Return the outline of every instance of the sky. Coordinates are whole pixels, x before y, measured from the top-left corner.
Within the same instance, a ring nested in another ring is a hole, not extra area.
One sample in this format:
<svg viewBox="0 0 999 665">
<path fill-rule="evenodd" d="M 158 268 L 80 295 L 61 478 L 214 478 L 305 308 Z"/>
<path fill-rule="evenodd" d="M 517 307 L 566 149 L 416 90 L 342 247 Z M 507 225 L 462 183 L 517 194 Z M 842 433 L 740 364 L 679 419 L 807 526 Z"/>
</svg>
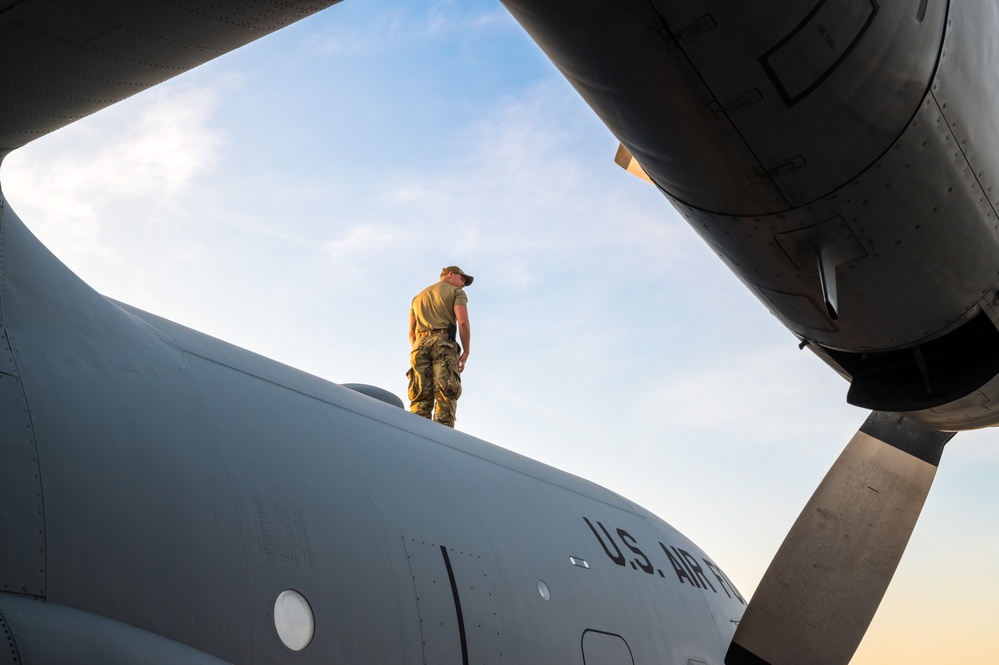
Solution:
<svg viewBox="0 0 999 665">
<path fill-rule="evenodd" d="M 804 503 L 868 413 L 845 403 L 847 384 L 807 350 L 744 288 L 653 187 L 613 165 L 617 142 L 500 4 L 483 1 L 350 0 L 26 146 L 3 161 L 0 177 L 13 209 L 56 255 L 99 292 L 335 382 L 368 382 L 405 397 L 408 362 L 407 315 L 411 298 L 453 263 L 476 277 L 468 290 L 472 340 L 456 428 L 600 484 L 647 507 L 697 542 L 749 597 Z M 949 444 L 919 523 L 881 607 L 852 664 L 999 663 L 991 628 L 999 618 L 998 432 L 961 433 Z"/>
</svg>

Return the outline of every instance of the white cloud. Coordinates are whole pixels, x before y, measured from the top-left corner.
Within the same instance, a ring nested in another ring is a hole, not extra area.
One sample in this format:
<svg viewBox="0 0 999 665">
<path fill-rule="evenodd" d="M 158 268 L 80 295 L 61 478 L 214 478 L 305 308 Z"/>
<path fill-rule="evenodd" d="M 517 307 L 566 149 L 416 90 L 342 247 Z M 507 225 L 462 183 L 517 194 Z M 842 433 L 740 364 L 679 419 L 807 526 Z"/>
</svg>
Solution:
<svg viewBox="0 0 999 665">
<path fill-rule="evenodd" d="M 406 24 L 406 16 L 401 12 L 379 12 L 368 26 L 363 30 L 351 24 L 345 25 L 333 20 L 332 26 L 321 32 L 311 34 L 307 43 L 307 48 L 310 53 L 327 56 L 366 55 L 382 52 L 385 48 L 385 42 L 396 41 L 400 32 Z"/>
<path fill-rule="evenodd" d="M 607 264 L 628 260 L 634 265 L 633 271 L 670 271 L 690 254 L 686 248 L 700 242 L 657 191 L 620 170 L 611 162 L 616 143 L 609 132 L 597 134 L 598 144 L 592 143 L 594 122 L 588 109 L 566 96 L 561 86 L 549 82 L 527 88 L 458 126 L 439 148 L 438 159 L 445 155 L 443 167 L 399 178 L 399 174 L 387 174 L 384 193 L 374 193 L 370 213 L 390 222 L 428 228 L 448 227 L 452 241 L 462 252 L 487 255 L 497 262 L 550 251 L 554 263 L 571 259 L 570 251 L 600 253 Z M 433 235 L 427 241 L 438 245 L 442 238 Z"/>
<path fill-rule="evenodd" d="M 845 407 L 844 402 L 848 384 L 812 356 L 795 360 L 787 347 L 754 345 L 743 351 L 733 348 L 700 354 L 688 365 L 663 378 L 663 384 L 642 400 L 640 409 L 653 422 L 666 429 L 699 432 L 703 436 L 728 441 L 733 445 L 793 445 L 804 451 L 823 444 L 827 432 L 841 429 Z M 868 413 L 861 409 L 854 409 L 857 415 L 855 423 L 847 423 L 846 430 L 859 428 Z"/>
<path fill-rule="evenodd" d="M 401 233 L 390 229 L 374 227 L 354 227 L 342 238 L 328 241 L 322 244 L 322 248 L 329 261 L 340 263 L 363 257 L 370 254 L 381 252 L 387 248 L 397 245 L 404 239 Z"/>
<path fill-rule="evenodd" d="M 158 224 L 178 230 L 191 222 L 185 211 L 185 198 L 198 178 L 213 168 L 225 138 L 212 124 L 219 88 L 225 88 L 228 81 L 217 81 L 214 88 L 172 85 L 149 91 L 41 139 L 11 154 L 4 162 L 4 191 L 20 216 L 51 250 L 100 290 L 121 297 L 110 286 L 124 283 L 120 276 L 127 273 L 130 293 L 146 291 L 148 251 L 121 251 L 122 238 L 140 238 Z M 178 247 L 159 247 L 158 256 L 192 258 L 201 254 L 197 243 L 175 232 Z"/>
<path fill-rule="evenodd" d="M 308 51 L 313 54 L 329 56 L 371 55 L 399 50 L 400 43 L 412 46 L 445 40 L 473 39 L 476 34 L 501 28 L 508 28 L 515 25 L 511 16 L 501 7 L 469 7 L 464 4 L 445 0 L 432 3 L 428 8 L 422 5 L 399 9 L 381 10 L 364 16 L 365 24 L 351 20 L 352 8 L 339 7 L 328 13 L 329 22 L 324 30 L 311 35 L 307 44 Z"/>
<path fill-rule="evenodd" d="M 213 164 L 221 138 L 207 123 L 216 105 L 216 93 L 202 88 L 170 88 L 168 92 L 155 90 L 106 111 L 83 124 L 73 125 L 39 141 L 30 153 L 14 152 L 4 164 L 10 168 L 4 183 L 29 195 L 42 188 L 49 194 L 56 192 L 74 200 L 105 200 L 124 196 L 143 197 L 174 194 Z M 67 144 L 76 148 L 67 151 Z"/>
</svg>

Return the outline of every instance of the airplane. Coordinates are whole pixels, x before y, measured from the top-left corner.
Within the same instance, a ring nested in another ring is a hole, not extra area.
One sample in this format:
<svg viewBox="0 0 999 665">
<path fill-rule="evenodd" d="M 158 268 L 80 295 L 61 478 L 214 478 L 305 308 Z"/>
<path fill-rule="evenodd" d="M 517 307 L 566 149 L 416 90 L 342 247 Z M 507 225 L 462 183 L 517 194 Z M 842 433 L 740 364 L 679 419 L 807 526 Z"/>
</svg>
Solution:
<svg viewBox="0 0 999 665">
<path fill-rule="evenodd" d="M 329 384 L 94 293 L 35 240 L 4 200 L 0 260 L 5 358 L 0 372 L 5 439 L 0 451 L 2 524 L 0 616 L 14 662 L 421 662 L 722 662 L 746 603 L 712 559 L 667 524 L 618 495 L 457 432 L 451 432 L 349 389 Z M 4 89 L 17 91 L 0 127 L 4 153 L 171 74 L 320 7 L 310 3 L 227 3 L 193 11 L 177 3 L 132 12 L 112 3 L 95 3 L 84 12 L 61 4 L 29 1 L 3 8 Z M 847 597 L 848 608 L 868 604 L 855 626 L 838 626 L 841 615 L 824 616 L 822 635 L 786 627 L 797 617 L 777 617 L 778 627 L 742 620 L 753 629 L 725 662 L 847 662 L 880 598 L 876 591 L 866 598 Z M 908 417 L 873 415 L 855 440 L 922 481 L 897 507 L 909 511 L 927 489 L 932 462 L 912 462 L 894 452 L 899 438 L 933 461 L 951 432 L 926 426 L 943 412 L 948 428 L 983 423 L 981 399 L 976 409 L 944 402 L 928 413 L 873 403 L 881 411 L 907 411 Z M 599 13 L 599 4 L 509 3 L 509 8 L 559 65 L 586 63 L 586 44 L 615 45 L 573 37 L 624 25 L 631 36 L 648 6 Z M 872 323 L 905 325 L 910 311 L 862 311 L 868 322 L 856 328 L 857 287 L 838 269 L 822 268 L 825 227 L 809 231 L 799 251 L 793 237 L 781 252 L 814 253 L 816 268 L 791 272 L 834 330 L 859 335 Z M 889 559 L 873 576 L 885 584 L 911 526 L 890 519 L 891 539 L 874 533 L 872 547 Z M 650 151 L 617 127 L 628 154 L 675 200 Z M 792 594 L 801 605 L 829 612 L 829 587 L 844 590 L 836 577 Z M 810 329 L 801 341 L 842 372 L 841 350 Z M 723 2 L 690 34 L 690 40 L 725 25 Z M 799 637 L 833 658 L 803 660 L 787 642 Z M 41 69 L 48 90 L 24 85 L 26 67 Z M 785 597 L 757 604 L 758 591 L 746 616 L 763 615 Z M 154 53 L 183 62 L 171 68 L 134 57 Z M 870 393 L 899 387 L 873 371 Z M 794 333 L 804 324 L 779 309 Z M 804 214 L 786 225 L 811 229 Z M 936 401 L 928 389 L 909 400 Z M 792 565 L 816 555 L 793 552 Z M 798 583 L 814 583 L 815 576 L 797 573 Z M 83 74 L 99 60 L 101 76 Z M 847 493 L 844 511 L 859 502 Z M 756 641 L 763 632 L 778 644 Z M 95 86 L 85 98 L 78 87 Z"/>
</svg>

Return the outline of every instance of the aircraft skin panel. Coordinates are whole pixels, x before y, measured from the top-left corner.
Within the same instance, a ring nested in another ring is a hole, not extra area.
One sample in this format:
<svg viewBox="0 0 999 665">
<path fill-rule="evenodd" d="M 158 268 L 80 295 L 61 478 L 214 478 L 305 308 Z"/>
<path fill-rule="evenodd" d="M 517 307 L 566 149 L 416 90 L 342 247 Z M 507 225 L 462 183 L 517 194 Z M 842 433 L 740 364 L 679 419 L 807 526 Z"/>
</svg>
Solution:
<svg viewBox="0 0 999 665">
<path fill-rule="evenodd" d="M 678 656 L 695 657 L 698 642 L 728 639 L 734 627 L 730 620 L 741 613 L 741 601 L 728 596 L 712 576 L 713 590 L 696 574 L 678 576 L 669 556 L 679 559 L 678 551 L 687 551 L 705 572 L 707 556 L 675 530 L 639 509 L 633 511 L 592 502 L 581 506 L 579 497 L 520 474 L 509 474 L 500 467 L 484 468 L 471 456 L 449 453 L 446 461 L 472 501 L 479 519 L 488 526 L 489 542 L 499 558 L 506 589 L 518 590 L 507 598 L 511 606 L 509 616 L 528 618 L 517 623 L 520 652 L 532 655 L 526 662 L 564 662 L 569 654 L 552 650 L 579 638 L 579 624 L 624 636 L 635 651 L 637 662 L 687 662 Z M 670 624 L 675 628 L 656 636 L 636 637 L 636 620 L 658 626 Z M 545 602 L 536 587 L 541 580 L 549 585 L 551 600 Z M 728 635 L 716 631 L 713 615 L 721 617 Z M 728 611 L 717 612 L 719 605 Z"/>
<path fill-rule="evenodd" d="M 468 622 L 460 633 L 450 621 L 434 635 L 441 654 L 463 643 L 471 662 L 570 662 L 579 658 L 580 638 L 587 629 L 620 635 L 639 659 L 720 662 L 744 604 L 706 555 L 674 529 L 613 492 L 346 389 L 101 298 L 56 260 L 6 207 L 0 280 L 4 325 L 31 418 L 44 501 L 45 601 L 148 630 L 222 659 L 242 663 L 281 661 L 292 655 L 274 629 L 274 602 L 288 588 L 303 594 L 316 614 L 315 637 L 302 654 L 303 662 L 421 663 L 427 646 L 420 618 L 449 615 L 460 606 Z M 37 555 L 7 542 L 2 559 L 24 566 L 37 564 Z M 445 575 L 455 591 L 438 591 Z"/>
<path fill-rule="evenodd" d="M 807 213 L 765 216 L 753 219 L 738 238 L 725 232 L 733 227 L 733 220 L 678 205 L 681 214 L 781 322 L 801 336 L 834 349 L 882 350 L 894 344 L 937 338 L 966 320 L 967 314 L 996 284 L 991 258 L 999 251 L 999 238 L 991 232 L 995 219 L 979 185 L 969 177 L 967 160 L 953 149 L 955 141 L 935 99 L 928 95 L 913 120 L 892 149 L 845 191 L 814 203 Z M 824 311 L 817 253 L 804 250 L 823 242 L 837 263 L 840 318 L 832 321 Z M 760 291 L 799 295 L 814 303 L 820 319 L 812 323 Z M 874 220 L 899 219 L 890 229 L 878 230 Z M 919 161 L 936 168 L 912 169 Z M 904 183 L 919 183 L 911 192 Z M 793 237 L 803 236 L 800 249 Z M 898 296 L 918 293 L 918 299 Z M 860 313 L 870 313 L 861 323 Z"/>
<path fill-rule="evenodd" d="M 437 544 L 432 541 L 414 538 L 403 538 L 413 585 L 419 608 L 422 653 L 424 662 L 462 663 L 466 662 L 490 665 L 502 663 L 506 656 L 497 618 L 493 589 L 489 574 L 483 566 L 483 556 L 471 551 Z"/>
<path fill-rule="evenodd" d="M 873 3 L 868 0 L 839 0 L 820 3 L 772 2 L 765 6 L 728 0 L 701 2 L 616 2 L 536 2 L 532 0 L 506 0 L 504 4 L 671 200 L 716 215 L 745 217 L 783 213 L 825 196 L 850 181 L 888 149 L 918 108 L 930 86 L 943 36 L 947 3 L 932 3 L 920 21 L 913 20 L 914 8 L 903 3 Z M 792 105 L 781 96 L 780 78 L 768 76 L 765 56 L 791 50 L 796 58 L 812 58 L 818 84 Z M 843 38 L 830 32 L 840 13 L 866 19 L 843 26 Z M 833 22 L 813 23 L 816 3 Z"/>
<path fill-rule="evenodd" d="M 138 663 L 145 665 L 226 665 L 224 661 L 180 643 L 126 624 L 49 602 L 39 602 L 23 597 L 0 593 L 0 638 L 3 649 L 0 653 L 0 661 L 5 665 L 54 665 L 71 663 L 75 665 L 127 665 Z"/>
<path fill-rule="evenodd" d="M 197 638 L 206 631 L 243 637 L 233 645 L 246 645 L 226 658 L 246 661 L 253 634 L 248 630 L 251 604 L 251 577 L 243 541 L 246 532 L 220 450 L 205 435 L 211 426 L 182 375 L 153 375 L 55 362 L 26 363 L 36 379 L 29 384 L 40 451 L 42 478 L 47 501 L 48 599 L 145 628 L 171 626 L 171 637 L 204 650 L 212 645 Z M 66 403 L 78 391 L 88 397 Z"/>
<path fill-rule="evenodd" d="M 696 587 L 709 577 L 677 576 L 660 544 L 707 558 L 678 534 L 665 537 L 649 529 L 644 518 L 514 472 L 524 506 L 510 505 L 510 490 L 486 483 L 472 491 L 455 482 L 452 465 L 471 477 L 510 476 L 510 470 L 390 427 L 375 428 L 368 419 L 346 412 L 336 415 L 337 429 L 330 429 L 310 411 L 335 409 L 308 402 L 306 410 L 292 406 L 303 398 L 277 386 L 249 380 L 250 390 L 229 390 L 205 405 L 215 418 L 213 432 L 225 451 L 220 462 L 210 442 L 187 441 L 165 425 L 129 436 L 103 422 L 73 428 L 77 453 L 55 434 L 40 430 L 48 511 L 55 516 L 45 528 L 50 550 L 48 599 L 147 628 L 211 653 L 221 635 L 230 636 L 229 651 L 215 654 L 239 662 L 253 662 L 237 645 L 268 643 L 271 632 L 267 607 L 284 588 L 294 588 L 310 599 L 323 622 L 316 637 L 315 651 L 335 650 L 353 662 L 398 662 L 417 620 L 397 599 L 403 536 L 408 534 L 484 558 L 483 569 L 517 589 L 511 600 L 495 592 L 496 607 L 511 606 L 497 621 L 502 638 L 516 642 L 518 652 L 562 663 L 573 655 L 565 650 L 584 627 L 610 630 L 627 636 L 650 625 L 669 624 L 675 629 L 655 640 L 634 640 L 636 652 L 667 653 L 713 642 L 721 646 L 729 636 L 713 634 L 712 610 L 732 621 L 742 605 L 723 604 L 721 590 Z M 81 405 L 86 412 L 62 414 L 70 422 L 85 422 L 95 412 L 142 409 L 128 400 L 130 394 L 153 395 L 148 374 L 110 390 L 96 378 L 119 371 L 62 366 L 51 378 L 74 390 L 71 374 L 106 398 Z M 97 478 L 79 478 L 80 454 L 97 467 L 131 469 L 127 477 L 107 470 Z M 291 431 L 267 425 L 274 408 L 295 416 Z M 606 608 L 593 605 L 592 598 L 631 598 L 608 619 Z M 543 579 L 552 589 L 553 601 L 543 603 L 536 586 Z M 266 542 L 267 517 L 276 523 L 277 542 Z M 165 395 L 183 416 L 191 411 L 176 395 Z M 236 488 L 239 516 L 231 509 L 230 476 Z M 134 451 L 101 442 L 136 440 Z M 603 549 L 603 542 L 615 557 L 627 555 L 628 565 L 620 566 Z M 531 514 L 543 515 L 529 532 L 524 525 Z M 225 375 L 232 371 L 205 363 L 204 370 Z M 353 608 L 348 614 L 330 614 L 330 605 Z M 572 565 L 569 556 L 588 561 L 590 569 Z M 297 525 L 301 539 L 288 538 L 289 524 Z M 598 539 L 583 520 L 587 515 L 604 540 Z M 657 566 L 651 575 L 635 569 L 638 564 Z M 217 424 L 235 419 L 241 424 L 225 429 Z M 184 502 L 176 500 L 176 487 L 185 488 Z M 188 367 L 197 384 L 201 368 Z M 272 637 L 272 655 L 282 650 Z"/>
<path fill-rule="evenodd" d="M 32 140 L 159 83 L 331 5 L 338 0 L 258 0 L 249 3 L 236 0 L 216 0 L 208 4 L 197 0 L 145 0 L 141 2 L 122 2 L 114 0 L 90 0 L 84 4 L 64 0 L 25 0 L 0 3 L 0 87 L 5 92 L 0 111 L 0 161 L 12 150 Z"/>
<path fill-rule="evenodd" d="M 119 302 L 109 301 L 148 324 L 167 339 L 170 346 L 183 352 L 189 358 L 197 356 L 264 380 L 275 383 L 323 402 L 334 404 L 361 414 L 377 418 L 422 436 L 428 432 L 441 445 L 455 447 L 468 454 L 473 454 L 485 460 L 493 461 L 541 480 L 589 495 L 599 495 L 604 502 L 627 509 L 635 505 L 630 500 L 584 479 L 566 474 L 554 468 L 466 434 L 450 436 L 431 423 L 410 419 L 404 413 L 384 412 L 381 402 L 264 357 L 168 320 Z"/>
<path fill-rule="evenodd" d="M 0 591 L 35 596 L 44 596 L 46 592 L 45 533 L 44 510 L 38 456 L 33 427 L 23 387 L 6 330 L 2 288 L 0 288 L 0 535 Z M 3 232 L 9 217 L 13 215 L 0 192 L 0 273 L 3 268 L 6 237 Z"/>
<path fill-rule="evenodd" d="M 820 3 L 772 2 L 763 10 L 752 3 L 715 0 L 705 3 L 655 2 L 666 23 L 671 48 L 681 51 L 704 79 L 718 110 L 732 123 L 757 159 L 765 177 L 773 181 L 793 209 L 801 207 L 845 185 L 891 147 L 928 92 L 942 46 L 948 3 L 929 3 L 919 21 L 912 5 L 871 0 L 828 0 Z M 706 211 L 744 216 L 782 212 L 741 199 L 734 208 L 718 209 L 718 196 L 685 202 Z M 880 64 L 875 68 L 867 66 L 873 60 Z"/>
<path fill-rule="evenodd" d="M 834 0 L 805 4 L 785 1 L 762 4 L 717 0 L 707 2 L 503 0 L 513 14 L 681 214 L 733 272 L 796 337 L 845 378 L 863 385 L 847 399 L 864 408 L 903 412 L 927 426 L 958 430 L 995 425 L 997 414 L 986 405 L 999 398 L 999 373 L 986 369 L 999 365 L 999 335 L 978 335 L 971 323 L 982 314 L 999 330 L 995 257 L 999 252 L 999 159 L 994 152 L 999 133 L 990 115 L 999 97 L 999 51 L 993 38 L 999 10 L 973 2 L 887 3 L 874 0 Z M 975 344 L 987 362 L 980 363 L 964 351 Z M 930 362 L 916 361 L 939 352 Z"/>
<path fill-rule="evenodd" d="M 0 447 L 0 531 L 0 591 L 43 596 L 46 590 L 45 539 L 45 526 L 38 458 L 30 416 L 19 377 L 0 372 L 0 419 L 3 443 Z"/>
<path fill-rule="evenodd" d="M 949 23 L 938 75 L 934 81 L 933 97 L 939 107 L 941 116 L 953 140 L 952 156 L 961 167 L 963 177 L 977 184 L 981 218 L 999 207 L 999 155 L 994 147 L 999 144 L 999 131 L 994 118 L 994 111 L 999 103 L 999 70 L 986 64 L 999 62 L 999 46 L 991 37 L 994 33 L 992 26 L 999 25 L 999 7 L 993 3 L 950 2 L 948 15 Z M 995 233 L 999 224 L 993 216 L 992 229 Z"/>
<path fill-rule="evenodd" d="M 237 617 L 248 617 L 249 583 L 234 493 L 218 446 L 204 436 L 211 424 L 180 370 L 185 358 L 145 324 L 106 302 L 57 263 L 6 207 L 3 227 L 2 302 L 5 326 L 21 381 L 38 453 L 39 482 L 50 502 L 44 516 L 46 592 L 35 595 L 138 625 L 161 626 L 169 615 L 225 633 L 238 634 Z M 168 583 L 171 574 L 188 593 L 204 594 L 200 601 L 178 596 Z M 174 625 L 174 636 L 188 643 L 189 625 Z M 224 609 L 208 599 L 227 596 L 239 601 Z M 202 561 L 191 555 L 209 548 L 217 554 Z M 248 632 L 234 644 L 251 644 Z M 183 513 L 183 529 L 176 522 Z"/>
</svg>

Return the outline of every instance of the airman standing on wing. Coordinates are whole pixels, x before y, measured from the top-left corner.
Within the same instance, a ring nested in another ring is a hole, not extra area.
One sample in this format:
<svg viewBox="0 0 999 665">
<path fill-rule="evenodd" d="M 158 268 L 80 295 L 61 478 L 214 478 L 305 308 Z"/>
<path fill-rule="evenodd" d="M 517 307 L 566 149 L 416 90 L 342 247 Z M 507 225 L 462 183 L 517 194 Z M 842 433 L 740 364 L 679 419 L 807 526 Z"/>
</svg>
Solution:
<svg viewBox="0 0 999 665">
<path fill-rule="evenodd" d="M 442 270 L 440 280 L 422 291 L 413 299 L 409 315 L 409 338 L 411 345 L 411 367 L 408 372 L 410 407 L 411 412 L 453 428 L 457 403 L 462 391 L 460 374 L 464 369 L 469 354 L 470 328 L 467 310 L 467 297 L 463 288 L 471 284 L 474 278 L 455 266 L 448 266 Z"/>
</svg>

